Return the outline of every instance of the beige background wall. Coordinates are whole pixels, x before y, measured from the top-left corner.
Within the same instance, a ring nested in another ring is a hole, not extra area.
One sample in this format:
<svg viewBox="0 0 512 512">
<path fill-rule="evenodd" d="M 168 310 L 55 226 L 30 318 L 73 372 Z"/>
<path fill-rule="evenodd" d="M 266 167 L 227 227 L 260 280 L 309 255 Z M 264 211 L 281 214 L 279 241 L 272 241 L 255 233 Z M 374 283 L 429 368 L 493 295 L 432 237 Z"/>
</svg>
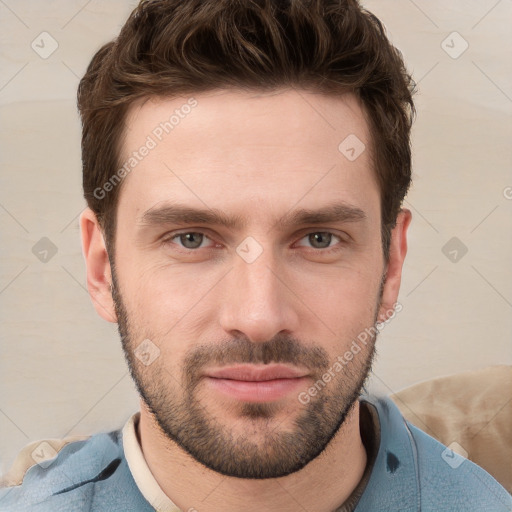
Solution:
<svg viewBox="0 0 512 512">
<path fill-rule="evenodd" d="M 85 205 L 81 195 L 80 129 L 74 101 L 78 82 L 95 50 L 117 33 L 135 1 L 1 0 L 0 5 L 0 230 L 0 298 L 1 316 L 0 373 L 0 472 L 6 471 L 20 447 L 33 440 L 119 428 L 139 403 L 126 367 L 115 327 L 102 321 L 94 311 L 85 288 L 85 273 L 79 238 L 78 216 Z M 383 20 L 394 43 L 400 48 L 419 85 L 417 122 L 414 131 L 414 185 L 405 205 L 413 211 L 409 253 L 405 265 L 401 298 L 403 310 L 382 332 L 370 388 L 389 393 L 422 380 L 499 363 L 512 364 L 512 149 L 511 20 L 511 0 L 372 0 L 364 3 Z"/>
</svg>

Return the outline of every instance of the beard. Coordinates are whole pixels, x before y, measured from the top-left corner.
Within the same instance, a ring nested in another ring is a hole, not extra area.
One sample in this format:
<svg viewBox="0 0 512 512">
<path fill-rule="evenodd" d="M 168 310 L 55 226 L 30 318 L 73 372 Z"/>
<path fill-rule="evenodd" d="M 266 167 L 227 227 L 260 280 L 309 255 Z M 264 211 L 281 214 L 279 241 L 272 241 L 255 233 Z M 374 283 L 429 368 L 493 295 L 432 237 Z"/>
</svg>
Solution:
<svg viewBox="0 0 512 512">
<path fill-rule="evenodd" d="M 181 365 L 181 373 L 174 375 L 165 367 L 164 357 L 160 356 L 149 366 L 141 365 L 134 352 L 140 342 L 147 337 L 161 348 L 165 348 L 165 338 L 151 337 L 150 333 L 141 334 L 133 322 L 135 315 L 129 314 L 122 299 L 116 279 L 114 267 L 112 270 L 112 293 L 117 315 L 118 328 L 126 361 L 138 392 L 165 437 L 175 443 L 202 465 L 225 476 L 250 479 L 261 479 L 282 477 L 300 470 L 322 453 L 343 425 L 363 390 L 370 372 L 375 352 L 376 331 L 372 329 L 372 335 L 360 352 L 324 387 L 305 404 L 301 402 L 299 414 L 294 404 L 292 414 L 296 415 L 292 428 L 285 428 L 276 418 L 277 413 L 282 414 L 284 406 L 276 403 L 256 403 L 242 402 L 222 406 L 224 411 L 235 412 L 237 419 L 230 424 L 228 420 L 221 421 L 208 407 L 208 402 L 201 399 L 201 370 L 207 367 L 249 363 L 254 364 L 285 363 L 307 368 L 314 383 L 318 382 L 333 364 L 326 350 L 320 346 L 305 345 L 295 338 L 279 334 L 267 342 L 255 343 L 244 337 L 229 339 L 222 343 L 195 346 L 188 351 Z M 377 307 L 374 312 L 375 325 L 383 288 L 383 278 Z M 233 427 L 242 425 L 241 433 Z M 346 339 L 339 347 L 346 347 Z"/>
</svg>

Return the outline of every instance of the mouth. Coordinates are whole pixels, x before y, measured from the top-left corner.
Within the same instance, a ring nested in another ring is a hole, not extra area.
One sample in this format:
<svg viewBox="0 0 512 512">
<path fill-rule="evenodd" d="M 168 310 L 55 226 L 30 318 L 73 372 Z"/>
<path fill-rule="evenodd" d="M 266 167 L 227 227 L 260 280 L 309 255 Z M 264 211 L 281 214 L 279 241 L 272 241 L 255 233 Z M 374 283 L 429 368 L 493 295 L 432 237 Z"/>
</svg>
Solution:
<svg viewBox="0 0 512 512">
<path fill-rule="evenodd" d="M 309 378 L 306 370 L 279 364 L 270 365 L 239 365 L 210 370 L 205 373 L 204 378 L 210 389 L 236 400 L 247 402 L 273 402 L 284 398 L 293 391 L 305 386 Z"/>
</svg>

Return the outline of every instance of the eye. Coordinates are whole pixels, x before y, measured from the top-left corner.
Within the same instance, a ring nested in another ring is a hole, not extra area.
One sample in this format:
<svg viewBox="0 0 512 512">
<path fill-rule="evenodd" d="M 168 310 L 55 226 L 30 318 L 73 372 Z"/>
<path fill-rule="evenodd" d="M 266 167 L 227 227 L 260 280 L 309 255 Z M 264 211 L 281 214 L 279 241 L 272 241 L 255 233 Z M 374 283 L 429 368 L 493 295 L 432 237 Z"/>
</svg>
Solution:
<svg viewBox="0 0 512 512">
<path fill-rule="evenodd" d="M 209 240 L 207 236 L 200 232 L 182 232 L 171 236 L 164 240 L 164 243 L 168 244 L 172 242 L 176 239 L 180 242 L 177 244 L 185 249 L 193 250 L 205 247 L 202 243 L 206 240 Z"/>
<path fill-rule="evenodd" d="M 330 232 L 311 232 L 301 239 L 306 239 L 310 243 L 314 249 L 329 249 L 334 247 L 330 245 L 334 238 L 341 242 L 343 241 L 341 237 Z"/>
<path fill-rule="evenodd" d="M 202 232 L 182 232 L 178 233 L 174 233 L 162 240 L 165 245 L 173 244 L 183 249 L 191 251 L 203 248 L 212 248 L 212 245 L 208 246 L 206 242 L 211 239 Z M 344 240 L 338 235 L 327 231 L 318 231 L 309 233 L 302 237 L 301 240 L 307 240 L 311 248 L 319 251 L 317 252 L 328 252 L 337 249 L 336 244 L 330 245 L 336 241 L 343 243 Z M 298 246 L 304 246 L 302 243 Z"/>
</svg>

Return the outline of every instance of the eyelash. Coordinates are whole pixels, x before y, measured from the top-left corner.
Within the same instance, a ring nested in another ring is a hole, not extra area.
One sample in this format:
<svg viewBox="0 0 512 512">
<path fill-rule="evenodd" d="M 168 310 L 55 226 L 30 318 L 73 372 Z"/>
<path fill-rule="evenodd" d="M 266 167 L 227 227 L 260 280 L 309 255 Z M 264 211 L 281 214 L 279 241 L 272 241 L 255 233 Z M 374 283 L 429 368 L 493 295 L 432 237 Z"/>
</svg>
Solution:
<svg viewBox="0 0 512 512">
<path fill-rule="evenodd" d="M 340 236 L 333 232 L 329 231 L 320 231 L 316 230 L 305 233 L 300 239 L 301 240 L 307 237 L 312 234 L 320 233 L 325 234 L 323 233 L 329 234 L 339 239 L 340 243 L 332 247 L 321 249 L 310 247 L 308 248 L 311 250 L 318 253 L 327 254 L 340 250 L 339 244 L 341 244 L 345 244 L 347 242 Z M 206 233 L 199 231 L 192 231 L 185 231 L 175 232 L 171 233 L 162 240 L 163 245 L 167 246 L 172 244 L 172 240 L 182 235 L 193 233 L 196 234 L 200 234 L 211 240 Z M 212 247 L 207 247 L 205 248 L 199 247 L 195 249 L 189 249 L 178 245 L 180 251 L 188 253 L 197 252 L 201 249 L 215 249 Z"/>
</svg>

